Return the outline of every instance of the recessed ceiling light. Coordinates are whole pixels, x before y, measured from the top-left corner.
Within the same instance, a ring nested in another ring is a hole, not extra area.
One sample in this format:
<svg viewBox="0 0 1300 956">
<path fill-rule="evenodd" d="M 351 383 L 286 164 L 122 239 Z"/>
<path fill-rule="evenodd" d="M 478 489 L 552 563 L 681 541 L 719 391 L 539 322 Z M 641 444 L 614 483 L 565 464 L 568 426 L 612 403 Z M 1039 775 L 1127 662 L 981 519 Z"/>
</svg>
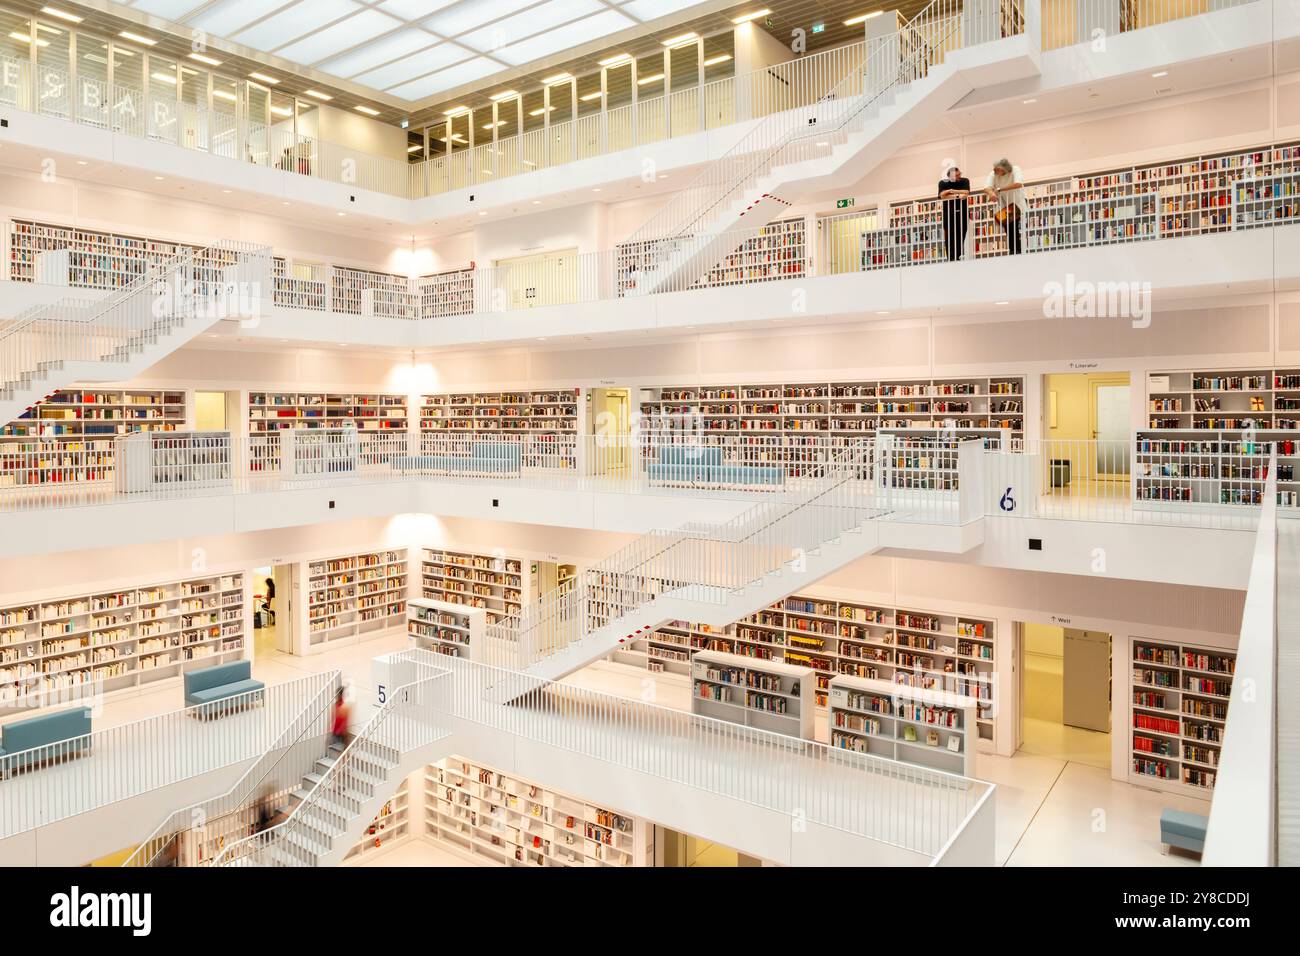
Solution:
<svg viewBox="0 0 1300 956">
<path fill-rule="evenodd" d="M 547 341 L 546 337 L 539 337 L 538 336 L 537 341 Z"/>
<path fill-rule="evenodd" d="M 122 31 L 117 35 L 125 39 L 148 46 L 156 45 L 157 41 L 129 31 Z"/>
<path fill-rule="evenodd" d="M 363 105 L 356 105 L 354 109 L 364 114 L 371 116 L 376 116 L 380 115 L 380 111 L 374 109 Z"/>
<path fill-rule="evenodd" d="M 26 34 L 16 31 L 9 33 L 9 38 L 25 43 L 31 44 L 31 38 Z M 44 47 L 49 46 L 49 41 L 42 39 L 38 37 L 36 42 L 38 47 Z"/>
<path fill-rule="evenodd" d="M 638 79 L 638 85 L 645 85 L 662 80 L 664 77 L 664 73 L 659 73 Z"/>
<path fill-rule="evenodd" d="M 275 85 L 279 83 L 280 79 L 258 72 L 249 73 L 250 78 L 267 84 Z"/>
<path fill-rule="evenodd" d="M 424 147 L 421 145 L 410 145 L 407 150 L 408 154 L 421 151 Z"/>
<path fill-rule="evenodd" d="M 283 117 L 292 117 L 294 114 L 292 107 L 280 106 L 270 106 L 270 112 L 275 115 Z"/>
<path fill-rule="evenodd" d="M 1029 105 L 1037 102 L 1037 98 L 1030 98 L 1022 101 L 1022 105 Z"/>
<path fill-rule="evenodd" d="M 88 161 L 82 160 L 78 160 L 77 163 L 79 165 L 88 165 Z"/>
<path fill-rule="evenodd" d="M 539 116 L 546 112 L 553 111 L 557 108 L 552 106 L 550 107 L 543 107 L 530 111 L 528 115 L 531 116 Z"/>
<path fill-rule="evenodd" d="M 600 187 L 595 187 L 594 189 L 593 187 L 593 192 L 600 192 L 602 191 Z"/>
<path fill-rule="evenodd" d="M 449 117 L 454 117 L 470 111 L 469 107 L 462 105 L 460 105 L 444 111 L 443 115 Z"/>
<path fill-rule="evenodd" d="M 879 310 L 875 313 L 878 315 L 886 315 L 890 314 L 890 312 L 886 310 Z"/>
<path fill-rule="evenodd" d="M 572 79 L 572 74 L 567 72 L 563 72 L 543 79 L 543 85 L 548 86 L 563 82 Z"/>
<path fill-rule="evenodd" d="M 1164 77 L 1168 75 L 1168 70 L 1155 72 L 1152 75 L 1153 78 L 1160 78 Z"/>
<path fill-rule="evenodd" d="M 224 189 L 221 191 L 225 194 L 229 194 L 233 191 L 229 189 Z"/>
<path fill-rule="evenodd" d="M 342 211 L 340 211 L 336 214 L 340 217 L 345 217 L 346 213 Z"/>
<path fill-rule="evenodd" d="M 770 8 L 765 8 L 760 10 L 743 14 L 733 18 L 731 22 L 738 25 L 769 15 L 772 12 Z"/>
<path fill-rule="evenodd" d="M 197 52 L 191 52 L 188 57 L 192 59 L 210 66 L 220 66 L 223 61 L 214 58 Z"/>
<path fill-rule="evenodd" d="M 874 18 L 882 14 L 884 10 L 878 10 L 865 14 L 856 16 L 842 22 L 846 26 L 853 26 Z"/>
<path fill-rule="evenodd" d="M 487 215 L 486 211 L 480 211 L 478 214 L 480 217 L 485 216 Z"/>
<path fill-rule="evenodd" d="M 153 178 L 157 181 L 163 181 L 164 177 L 159 175 L 155 175 Z"/>
<path fill-rule="evenodd" d="M 213 95 L 214 97 L 236 102 L 238 101 L 237 96 L 232 92 L 225 90 L 214 90 Z"/>
<path fill-rule="evenodd" d="M 288 201 L 283 201 L 282 204 L 284 206 L 289 206 L 292 204 Z"/>
<path fill-rule="evenodd" d="M 732 55 L 723 53 L 709 58 L 704 61 L 704 66 L 706 67 L 729 61 L 732 59 Z"/>
<path fill-rule="evenodd" d="M 599 98 L 603 95 L 601 91 L 598 90 L 579 97 L 580 101 L 586 102 L 594 100 Z"/>
<path fill-rule="evenodd" d="M 42 13 L 73 23 L 79 23 L 83 21 L 83 17 L 48 6 L 44 6 L 41 10 Z"/>
<path fill-rule="evenodd" d="M 1010 304 L 1008 300 L 999 300 L 994 303 L 995 305 L 1002 306 L 1008 305 Z"/>
<path fill-rule="evenodd" d="M 620 53 L 599 61 L 599 65 L 603 67 L 608 67 L 625 62 L 631 59 L 630 53 Z"/>
<path fill-rule="evenodd" d="M 691 42 L 698 38 L 698 34 L 692 31 L 660 42 L 664 45 L 669 48 Z"/>
<path fill-rule="evenodd" d="M 494 101 L 494 102 L 517 97 L 519 96 L 518 92 L 513 90 L 507 90 L 491 95 L 490 100 Z"/>
<path fill-rule="evenodd" d="M 534 200 L 533 199 L 532 204 L 536 205 L 541 204 L 541 200 Z"/>
<path fill-rule="evenodd" d="M 328 102 L 334 99 L 332 95 L 312 89 L 306 89 L 305 94 L 319 100 Z"/>
</svg>

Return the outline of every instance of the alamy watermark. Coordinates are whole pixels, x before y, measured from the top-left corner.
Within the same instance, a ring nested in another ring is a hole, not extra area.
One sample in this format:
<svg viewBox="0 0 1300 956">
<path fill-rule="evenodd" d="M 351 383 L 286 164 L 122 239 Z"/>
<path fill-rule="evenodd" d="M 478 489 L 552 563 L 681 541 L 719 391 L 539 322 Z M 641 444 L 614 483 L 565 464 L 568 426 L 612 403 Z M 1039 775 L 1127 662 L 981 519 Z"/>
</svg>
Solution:
<svg viewBox="0 0 1300 956">
<path fill-rule="evenodd" d="M 1077 280 L 1073 273 L 1067 273 L 1064 282 L 1053 280 L 1043 284 L 1043 315 L 1047 318 L 1125 318 L 1130 320 L 1134 328 L 1146 329 L 1151 324 L 1151 286 L 1150 282 Z"/>
</svg>

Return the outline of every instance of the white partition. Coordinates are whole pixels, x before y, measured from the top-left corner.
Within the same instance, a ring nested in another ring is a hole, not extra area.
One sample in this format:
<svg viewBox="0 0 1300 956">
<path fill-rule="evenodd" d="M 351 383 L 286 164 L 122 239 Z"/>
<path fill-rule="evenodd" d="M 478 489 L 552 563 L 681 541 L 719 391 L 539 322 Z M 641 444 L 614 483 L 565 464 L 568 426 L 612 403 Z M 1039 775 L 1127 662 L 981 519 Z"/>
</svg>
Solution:
<svg viewBox="0 0 1300 956">
<path fill-rule="evenodd" d="M 142 493 L 172 490 L 179 491 L 232 485 L 231 433 L 227 431 L 189 432 L 150 432 L 133 433 L 117 440 L 116 490 L 125 493 Z"/>
</svg>

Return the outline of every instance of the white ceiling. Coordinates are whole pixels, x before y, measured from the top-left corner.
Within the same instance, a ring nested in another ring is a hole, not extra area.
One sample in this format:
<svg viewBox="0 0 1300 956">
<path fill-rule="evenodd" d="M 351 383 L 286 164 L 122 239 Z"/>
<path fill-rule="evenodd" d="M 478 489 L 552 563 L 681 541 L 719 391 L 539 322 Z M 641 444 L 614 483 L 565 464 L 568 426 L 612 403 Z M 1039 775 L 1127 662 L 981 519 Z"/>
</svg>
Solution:
<svg viewBox="0 0 1300 956">
<path fill-rule="evenodd" d="M 202 31 L 210 38 L 229 41 L 412 102 L 518 67 L 658 18 L 698 6 L 702 0 L 121 0 L 120 6 L 173 21 L 185 29 Z"/>
</svg>

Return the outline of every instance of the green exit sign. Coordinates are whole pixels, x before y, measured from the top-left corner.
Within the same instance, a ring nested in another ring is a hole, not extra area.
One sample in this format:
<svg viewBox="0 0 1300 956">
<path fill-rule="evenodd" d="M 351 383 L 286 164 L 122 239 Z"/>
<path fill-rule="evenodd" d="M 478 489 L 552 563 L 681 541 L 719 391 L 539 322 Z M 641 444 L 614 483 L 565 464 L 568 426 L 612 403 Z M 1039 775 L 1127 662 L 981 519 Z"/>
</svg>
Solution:
<svg viewBox="0 0 1300 956">
<path fill-rule="evenodd" d="M 812 27 L 812 34 L 819 34 L 825 31 L 825 23 L 815 23 Z"/>
<path fill-rule="evenodd" d="M 854 206 L 855 202 L 853 198 L 836 199 L 836 208 L 839 209 L 849 208 Z"/>
</svg>

